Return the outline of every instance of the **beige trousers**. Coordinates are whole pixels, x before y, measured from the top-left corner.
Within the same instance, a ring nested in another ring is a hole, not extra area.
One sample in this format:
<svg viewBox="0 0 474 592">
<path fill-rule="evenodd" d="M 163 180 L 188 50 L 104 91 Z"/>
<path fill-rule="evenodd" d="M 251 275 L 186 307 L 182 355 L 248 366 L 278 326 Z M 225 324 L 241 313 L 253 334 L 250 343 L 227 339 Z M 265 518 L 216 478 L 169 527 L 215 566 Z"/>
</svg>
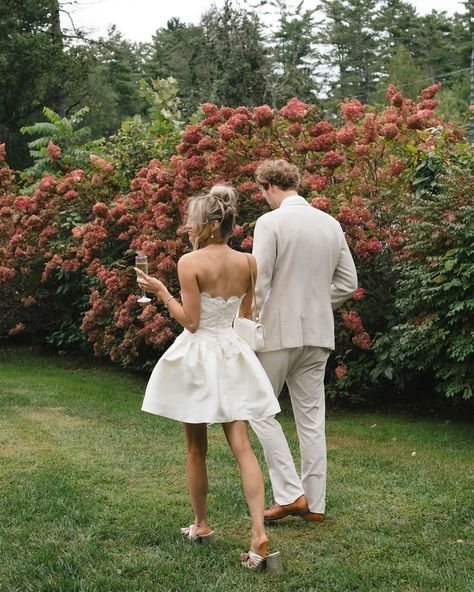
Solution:
<svg viewBox="0 0 474 592">
<path fill-rule="evenodd" d="M 320 513 L 325 512 L 326 474 L 325 407 L 324 384 L 325 366 L 331 350 L 310 346 L 258 353 L 258 357 L 271 381 L 275 393 L 278 398 L 286 381 L 288 386 L 299 442 L 301 458 L 301 478 L 298 474 L 287 441 L 280 424 L 274 417 L 250 422 L 263 448 L 272 485 L 274 498 L 277 503 L 282 505 L 292 503 L 303 494 L 307 497 L 310 511 Z"/>
</svg>

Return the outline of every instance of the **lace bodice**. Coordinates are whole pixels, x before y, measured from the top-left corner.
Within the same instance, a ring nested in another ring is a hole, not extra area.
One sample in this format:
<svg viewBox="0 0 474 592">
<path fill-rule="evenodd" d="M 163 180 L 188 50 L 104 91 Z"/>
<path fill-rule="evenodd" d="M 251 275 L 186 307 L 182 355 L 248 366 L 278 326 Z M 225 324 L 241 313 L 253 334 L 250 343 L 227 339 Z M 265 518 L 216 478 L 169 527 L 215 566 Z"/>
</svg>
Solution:
<svg viewBox="0 0 474 592">
<path fill-rule="evenodd" d="M 236 296 L 232 296 L 226 300 L 220 296 L 213 297 L 205 292 L 201 292 L 201 316 L 199 330 L 219 330 L 228 329 L 232 327 L 233 320 L 236 315 L 243 297 Z"/>
</svg>

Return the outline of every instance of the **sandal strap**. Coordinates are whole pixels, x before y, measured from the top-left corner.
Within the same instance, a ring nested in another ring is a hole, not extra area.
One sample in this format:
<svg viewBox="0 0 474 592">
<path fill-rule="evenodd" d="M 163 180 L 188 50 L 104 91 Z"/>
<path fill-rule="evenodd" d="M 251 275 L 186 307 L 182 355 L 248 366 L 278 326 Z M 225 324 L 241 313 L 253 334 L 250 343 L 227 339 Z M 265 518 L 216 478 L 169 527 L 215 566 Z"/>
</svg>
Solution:
<svg viewBox="0 0 474 592">
<path fill-rule="evenodd" d="M 201 535 L 197 534 L 196 532 L 198 528 L 195 524 L 191 524 L 189 527 L 185 527 L 181 528 L 181 533 L 191 541 L 200 541 L 210 539 L 215 536 L 212 530 L 208 533 Z"/>
<path fill-rule="evenodd" d="M 192 524 L 187 527 L 185 527 L 181 528 L 181 533 L 189 539 L 192 540 L 197 540 L 199 537 L 195 534 L 196 528 L 197 527 L 193 524 Z"/>
<path fill-rule="evenodd" d="M 251 550 L 249 552 L 241 554 L 241 565 L 248 569 L 257 569 L 261 566 L 265 559 L 266 558 L 258 554 Z"/>
</svg>

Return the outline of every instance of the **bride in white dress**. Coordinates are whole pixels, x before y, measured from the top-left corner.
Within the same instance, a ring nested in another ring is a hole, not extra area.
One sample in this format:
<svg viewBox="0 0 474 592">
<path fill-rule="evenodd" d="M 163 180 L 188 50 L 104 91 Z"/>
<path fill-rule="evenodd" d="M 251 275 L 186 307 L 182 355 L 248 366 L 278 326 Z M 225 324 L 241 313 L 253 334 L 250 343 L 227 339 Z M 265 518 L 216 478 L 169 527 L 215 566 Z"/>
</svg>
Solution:
<svg viewBox="0 0 474 592">
<path fill-rule="evenodd" d="M 256 279 L 256 261 L 252 256 L 231 249 L 227 243 L 235 227 L 236 205 L 236 191 L 226 186 L 215 186 L 210 193 L 193 198 L 189 201 L 186 224 L 194 250 L 181 258 L 177 264 L 181 293 L 181 303 L 171 294 L 162 282 L 136 269 L 139 285 L 162 300 L 173 317 L 183 326 L 184 330 L 156 364 L 148 383 L 142 409 L 147 412 L 183 422 L 187 446 L 186 468 L 188 487 L 195 518 L 193 524 L 180 530 L 191 540 L 202 542 L 214 542 L 215 535 L 208 523 L 207 514 L 208 481 L 206 463 L 208 423 L 222 422 L 226 438 L 240 468 L 243 486 L 252 522 L 250 551 L 241 555 L 242 566 L 250 569 L 270 567 L 275 554 L 268 556 L 268 540 L 263 523 L 264 489 L 262 473 L 248 439 L 246 420 L 270 417 L 280 410 L 273 388 L 253 351 L 234 331 L 232 325 L 235 315 L 250 316 L 252 307 L 251 268 Z"/>
</svg>

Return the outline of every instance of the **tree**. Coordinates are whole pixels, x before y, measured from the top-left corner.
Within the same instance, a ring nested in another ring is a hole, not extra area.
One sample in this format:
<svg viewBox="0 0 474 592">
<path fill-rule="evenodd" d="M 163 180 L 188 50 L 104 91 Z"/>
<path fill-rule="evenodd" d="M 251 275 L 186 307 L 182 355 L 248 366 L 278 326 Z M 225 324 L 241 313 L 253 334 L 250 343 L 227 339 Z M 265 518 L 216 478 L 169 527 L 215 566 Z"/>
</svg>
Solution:
<svg viewBox="0 0 474 592">
<path fill-rule="evenodd" d="M 389 61 L 401 46 L 405 47 L 411 56 L 416 55 L 419 47 L 420 18 L 416 13 L 414 6 L 403 0 L 383 0 L 378 9 L 375 24 L 377 30 L 381 32 L 381 45 L 380 49 L 384 59 Z"/>
<path fill-rule="evenodd" d="M 450 18 L 444 13 L 434 11 L 421 17 L 420 18 L 420 26 L 418 40 L 418 47 L 415 55 L 417 63 L 422 67 L 425 72 L 435 80 L 440 76 L 460 69 L 465 65 L 469 66 L 469 63 L 465 63 L 458 51 L 459 45 L 459 39 L 456 39 Z"/>
<path fill-rule="evenodd" d="M 419 92 L 423 85 L 424 73 L 417 65 L 406 46 L 400 45 L 394 52 L 386 67 L 386 73 L 381 83 L 379 92 L 373 96 L 379 103 L 384 97 L 386 88 L 388 84 L 392 84 L 403 91 L 403 93 L 406 97 L 414 99 L 418 96 Z"/>
<path fill-rule="evenodd" d="M 210 75 L 202 89 L 205 100 L 234 107 L 240 105 L 245 105 L 251 107 L 264 103 L 268 98 L 266 81 L 270 74 L 270 66 L 265 54 L 260 21 L 255 13 L 236 9 L 232 7 L 230 0 L 225 0 L 222 10 L 213 7 L 202 17 L 201 22 L 205 37 L 205 45 L 204 49 Z"/>
<path fill-rule="evenodd" d="M 367 101 L 376 88 L 381 76 L 381 66 L 380 49 L 381 35 L 377 27 L 377 0 L 322 0 L 322 8 L 325 18 L 322 29 L 322 41 L 329 49 L 327 56 L 326 63 L 337 72 L 337 77 L 330 80 L 332 102 L 337 102 L 346 97 L 357 97 L 362 101 Z"/>
<path fill-rule="evenodd" d="M 182 110 L 185 115 L 189 116 L 196 111 L 200 103 L 206 100 L 202 88 L 206 83 L 209 76 L 209 69 L 204 50 L 206 43 L 204 32 L 202 26 L 186 25 L 178 19 L 174 18 L 169 20 L 166 27 L 158 30 L 153 38 L 150 57 L 145 66 L 147 75 L 153 79 L 164 79 L 172 77 L 177 81 Z"/>
<path fill-rule="evenodd" d="M 186 116 L 194 113 L 201 103 L 210 101 L 231 106 L 245 105 L 253 106 L 266 101 L 268 94 L 268 82 L 271 72 L 263 41 L 260 21 L 255 13 L 234 8 L 230 0 L 226 0 L 222 8 L 213 7 L 203 15 L 198 26 L 187 26 L 178 19 L 171 19 L 165 28 L 159 29 L 153 39 L 152 57 L 147 66 L 147 73 L 156 78 L 165 78 L 171 76 L 177 80 L 180 93 L 182 111 Z"/>
<path fill-rule="evenodd" d="M 61 30 L 59 19 L 60 3 L 56 0 L 0 0 L 0 10 L 2 17 L 0 24 L 0 92 L 2 96 L 0 107 L 0 141 L 6 141 L 10 162 L 16 167 L 22 167 L 28 160 L 28 153 L 23 139 L 19 133 L 20 127 L 37 119 L 45 105 L 64 115 L 72 105 L 76 104 L 84 89 L 86 77 L 82 71 L 80 76 L 73 66 L 77 57 L 83 51 L 79 48 L 72 48 Z"/>
<path fill-rule="evenodd" d="M 315 73 L 318 67 L 318 54 L 315 47 L 314 18 L 314 10 L 302 10 L 303 1 L 299 3 L 294 12 L 290 12 L 284 0 L 276 0 L 275 5 L 279 13 L 279 28 L 270 39 L 273 49 L 271 59 L 273 68 L 272 101 L 273 106 L 279 107 L 286 103 L 293 97 L 297 97 L 303 101 L 314 102 L 318 86 L 315 79 Z"/>
<path fill-rule="evenodd" d="M 143 105 L 139 91 L 139 80 L 144 74 L 142 48 L 140 44 L 132 43 L 123 38 L 114 25 L 108 32 L 108 37 L 102 40 L 96 51 L 98 63 L 105 65 L 107 74 L 107 79 L 116 96 L 118 110 L 122 119 L 140 112 Z"/>
</svg>

